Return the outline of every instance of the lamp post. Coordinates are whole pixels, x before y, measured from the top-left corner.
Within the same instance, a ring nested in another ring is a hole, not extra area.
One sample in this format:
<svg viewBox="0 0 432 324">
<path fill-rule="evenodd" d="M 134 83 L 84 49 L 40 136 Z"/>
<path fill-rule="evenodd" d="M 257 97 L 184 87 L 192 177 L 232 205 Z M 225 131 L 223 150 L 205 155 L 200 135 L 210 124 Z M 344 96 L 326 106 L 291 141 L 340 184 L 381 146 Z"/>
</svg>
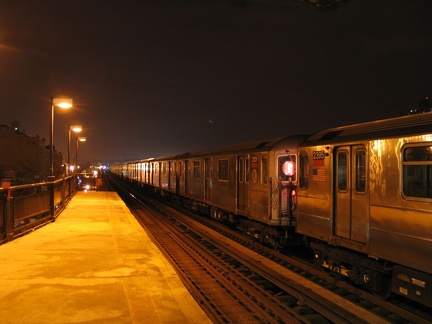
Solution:
<svg viewBox="0 0 432 324">
<path fill-rule="evenodd" d="M 55 107 L 64 108 L 62 109 L 67 109 L 72 107 L 72 99 L 68 98 L 51 98 L 51 120 L 50 141 L 50 173 L 51 177 L 54 177 L 54 170 L 53 155 L 54 133 L 54 111 Z"/>
<path fill-rule="evenodd" d="M 69 125 L 68 136 L 68 150 L 67 167 L 67 175 L 69 174 L 70 168 L 70 145 L 71 135 L 71 131 L 78 133 L 82 131 L 82 126 L 80 125 Z"/>
<path fill-rule="evenodd" d="M 77 137 L 76 140 L 76 164 L 77 174 L 78 172 L 78 152 L 79 142 L 84 142 L 86 141 L 86 137 Z"/>
</svg>

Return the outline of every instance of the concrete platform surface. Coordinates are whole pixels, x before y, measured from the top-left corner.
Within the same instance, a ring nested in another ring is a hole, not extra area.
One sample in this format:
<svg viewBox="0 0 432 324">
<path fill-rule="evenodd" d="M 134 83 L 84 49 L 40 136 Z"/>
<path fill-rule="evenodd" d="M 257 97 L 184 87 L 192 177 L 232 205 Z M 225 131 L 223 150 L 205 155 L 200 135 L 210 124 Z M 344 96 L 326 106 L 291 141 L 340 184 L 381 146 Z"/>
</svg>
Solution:
<svg viewBox="0 0 432 324">
<path fill-rule="evenodd" d="M 116 193 L 107 191 L 89 192 L 79 191 L 56 221 L 20 238 L 0 246 L 0 323 L 20 323 L 212 323 L 184 286 L 171 265 L 152 242 Z"/>
</svg>

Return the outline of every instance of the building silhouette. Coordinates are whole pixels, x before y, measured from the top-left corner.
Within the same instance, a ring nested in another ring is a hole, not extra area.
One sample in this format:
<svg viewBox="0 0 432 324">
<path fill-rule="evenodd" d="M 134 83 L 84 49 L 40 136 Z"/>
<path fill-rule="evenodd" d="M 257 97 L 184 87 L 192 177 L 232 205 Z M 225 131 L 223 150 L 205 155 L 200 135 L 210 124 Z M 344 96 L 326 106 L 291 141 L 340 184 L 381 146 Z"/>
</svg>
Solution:
<svg viewBox="0 0 432 324">
<path fill-rule="evenodd" d="M 29 136 L 19 129 L 19 122 L 13 121 L 10 127 L 5 125 L 0 125 L 0 179 L 10 179 L 13 185 L 26 184 L 44 181 L 50 174 L 50 150 L 49 143 L 46 143 L 45 139 L 38 136 Z M 65 173 L 62 166 L 63 158 L 61 153 L 54 150 L 54 173 L 57 177 Z"/>
</svg>

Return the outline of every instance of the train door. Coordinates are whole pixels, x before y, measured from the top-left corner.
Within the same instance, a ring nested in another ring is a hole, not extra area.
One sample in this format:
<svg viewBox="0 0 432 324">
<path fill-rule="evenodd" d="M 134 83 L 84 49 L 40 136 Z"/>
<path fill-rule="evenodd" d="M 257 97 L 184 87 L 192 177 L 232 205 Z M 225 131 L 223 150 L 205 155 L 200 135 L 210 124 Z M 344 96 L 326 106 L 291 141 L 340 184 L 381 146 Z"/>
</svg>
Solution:
<svg viewBox="0 0 432 324">
<path fill-rule="evenodd" d="M 173 192 L 178 193 L 177 188 L 178 181 L 177 177 L 176 166 L 176 162 L 174 161 L 169 161 L 168 166 L 168 187 L 171 192 Z"/>
<path fill-rule="evenodd" d="M 179 159 L 178 168 L 178 180 L 177 193 L 181 195 L 184 195 L 185 193 L 185 174 L 184 165 L 184 161 L 180 160 Z"/>
<path fill-rule="evenodd" d="M 245 211 L 249 210 L 248 209 L 248 179 L 247 175 L 249 171 L 249 158 L 245 155 L 241 155 L 237 157 L 237 168 L 238 172 L 237 173 L 237 209 Z"/>
<path fill-rule="evenodd" d="M 295 165 L 296 163 L 296 155 L 292 154 L 287 154 L 285 155 L 281 155 L 277 157 L 278 165 L 278 177 L 279 197 L 280 213 L 280 217 L 292 217 L 292 208 L 290 204 L 292 204 L 292 187 L 293 181 L 296 181 Z"/>
<path fill-rule="evenodd" d="M 212 162 L 211 158 L 206 158 L 204 162 L 204 166 L 205 170 L 204 169 L 205 177 L 205 195 L 204 199 L 207 200 L 211 200 L 212 198 Z"/>
<path fill-rule="evenodd" d="M 179 194 L 179 176 L 179 169 L 180 165 L 175 160 L 173 163 L 173 173 L 175 186 L 174 190 L 177 195 Z"/>
<path fill-rule="evenodd" d="M 335 152 L 336 161 L 335 166 L 336 170 L 334 212 L 334 219 L 333 228 L 335 236 L 366 244 L 369 205 L 369 201 L 367 193 L 367 159 L 366 150 L 363 145 L 355 145 L 353 146 L 345 146 L 337 148 Z"/>
<path fill-rule="evenodd" d="M 184 192 L 187 196 L 189 193 L 189 160 L 185 160 L 184 163 Z"/>
<path fill-rule="evenodd" d="M 154 164 L 156 163 L 151 163 L 151 168 L 150 172 L 151 172 L 150 179 L 150 183 L 153 187 L 154 183 Z"/>
<path fill-rule="evenodd" d="M 153 180 L 154 182 L 154 186 L 159 187 L 160 185 L 160 173 L 159 162 L 155 162 L 154 165 L 154 176 Z"/>
</svg>

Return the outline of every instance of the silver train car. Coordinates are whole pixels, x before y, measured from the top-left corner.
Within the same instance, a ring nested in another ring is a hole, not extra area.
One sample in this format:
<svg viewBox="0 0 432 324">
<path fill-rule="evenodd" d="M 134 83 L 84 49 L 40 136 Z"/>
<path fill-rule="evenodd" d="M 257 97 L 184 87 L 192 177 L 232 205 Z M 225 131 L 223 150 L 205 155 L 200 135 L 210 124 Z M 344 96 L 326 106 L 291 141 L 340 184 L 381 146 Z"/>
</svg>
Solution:
<svg viewBox="0 0 432 324">
<path fill-rule="evenodd" d="M 285 245 L 293 236 L 289 234 L 290 229 L 295 230 L 295 216 L 296 202 L 294 189 L 297 184 L 297 146 L 307 137 L 299 135 L 253 142 L 200 152 L 148 159 L 118 164 L 111 166 L 111 172 L 148 188 L 161 195 L 177 201 L 182 205 L 190 209 L 210 216 L 216 219 L 230 222 L 243 231 L 248 233 L 261 242 L 277 247 Z"/>
<path fill-rule="evenodd" d="M 384 297 L 393 292 L 432 307 L 432 113 L 418 114 L 323 130 L 314 134 L 301 144 L 298 151 L 299 159 L 297 232 L 311 239 L 316 265 L 345 276 Z"/>
<path fill-rule="evenodd" d="M 432 113 L 418 114 L 322 130 L 310 136 L 298 135 L 250 143 L 206 151 L 129 162 L 112 165 L 111 172 L 148 190 L 174 200 L 186 207 L 219 220 L 227 221 L 263 243 L 279 248 L 289 244 L 308 244 L 314 252 L 316 266 L 337 276 L 345 276 L 358 285 L 362 285 L 384 298 L 393 293 L 403 296 L 432 308 Z"/>
</svg>

